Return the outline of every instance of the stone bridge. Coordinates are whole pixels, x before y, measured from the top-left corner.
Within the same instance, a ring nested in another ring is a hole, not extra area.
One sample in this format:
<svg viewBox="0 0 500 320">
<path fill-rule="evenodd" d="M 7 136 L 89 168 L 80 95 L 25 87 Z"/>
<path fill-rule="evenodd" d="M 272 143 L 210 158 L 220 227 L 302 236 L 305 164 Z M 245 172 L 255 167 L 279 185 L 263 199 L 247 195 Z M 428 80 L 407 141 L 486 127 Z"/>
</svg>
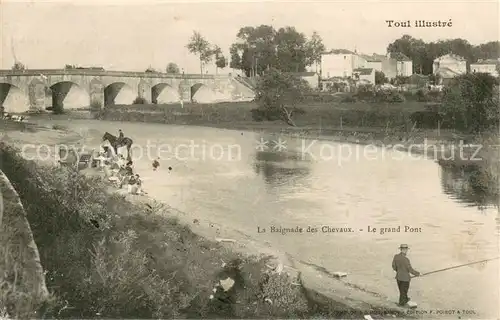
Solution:
<svg viewBox="0 0 500 320">
<path fill-rule="evenodd" d="M 133 104 L 138 97 L 147 103 L 166 104 L 164 103 L 191 102 L 206 103 L 236 101 L 248 101 L 254 99 L 254 92 L 245 82 L 238 78 L 230 75 L 180 75 L 146 72 L 130 72 L 95 70 L 91 69 L 37 70 L 32 69 L 19 71 L 7 70 L 0 70 L 0 102 L 7 112 L 23 112 L 33 110 L 43 110 L 50 107 L 61 106 L 66 109 L 84 108 L 97 103 L 101 106 L 120 104 L 121 105 Z"/>
</svg>

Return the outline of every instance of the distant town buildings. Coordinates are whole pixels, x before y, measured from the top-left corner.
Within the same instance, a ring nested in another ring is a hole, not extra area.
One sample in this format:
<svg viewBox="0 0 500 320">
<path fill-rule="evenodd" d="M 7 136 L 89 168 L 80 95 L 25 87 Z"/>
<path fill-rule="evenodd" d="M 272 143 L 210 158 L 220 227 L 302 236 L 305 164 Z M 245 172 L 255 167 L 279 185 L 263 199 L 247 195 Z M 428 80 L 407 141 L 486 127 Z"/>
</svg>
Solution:
<svg viewBox="0 0 500 320">
<path fill-rule="evenodd" d="M 438 84 L 445 84 L 449 82 L 453 78 L 459 75 L 467 73 L 467 63 L 466 59 L 460 56 L 453 54 L 446 54 L 435 59 L 433 63 L 433 74 L 438 76 L 439 82 Z"/>
<path fill-rule="evenodd" d="M 360 62 L 355 59 L 356 54 L 354 52 L 344 49 L 337 49 L 331 51 L 327 53 L 322 54 L 321 59 L 321 75 L 322 79 L 328 79 L 338 77 L 343 78 L 352 77 L 353 71 L 355 69 L 362 66 L 357 65 Z"/>
<path fill-rule="evenodd" d="M 410 82 L 421 85 L 428 80 L 428 76 L 413 74 L 413 61 L 407 56 L 401 53 L 388 53 L 384 55 L 375 54 L 369 55 L 357 53 L 356 50 L 352 51 L 345 49 L 336 49 L 323 53 L 321 57 L 321 71 L 319 81 L 328 85 L 322 87 L 342 86 L 350 86 L 365 83 L 375 84 L 375 73 L 378 71 L 383 73 L 387 79 L 391 80 L 400 77 L 412 79 Z M 446 84 L 453 78 L 459 75 L 468 73 L 466 58 L 451 53 L 436 58 L 433 62 L 433 67 L 432 71 L 437 77 L 439 85 Z M 498 67 L 500 60 L 488 59 L 490 60 L 481 60 L 470 64 L 470 73 L 487 73 L 495 77 L 499 77 Z"/>
<path fill-rule="evenodd" d="M 413 73 L 413 62 L 410 58 L 403 54 L 398 52 L 399 53 L 389 53 L 388 55 L 388 59 L 394 61 L 396 61 L 396 76 L 407 77 L 411 76 Z"/>
<path fill-rule="evenodd" d="M 316 89 L 319 87 L 320 77 L 318 73 L 314 72 L 291 72 L 289 74 L 306 81 L 312 89 Z"/>
<path fill-rule="evenodd" d="M 499 75 L 498 71 L 497 70 L 497 65 L 499 64 L 499 60 L 489 59 L 487 60 L 480 60 L 470 65 L 470 71 L 473 73 L 488 73 L 494 77 L 498 77 Z"/>
<path fill-rule="evenodd" d="M 413 75 L 412 71 L 413 67 L 411 59 L 401 53 L 395 54 L 379 55 L 374 53 L 373 55 L 358 54 L 357 52 L 344 49 L 336 49 L 322 54 L 321 65 L 321 80 L 328 80 L 334 78 L 351 78 L 356 75 L 373 84 L 375 83 L 375 71 L 383 72 L 388 79 L 393 79 L 399 76 L 407 77 Z"/>
<path fill-rule="evenodd" d="M 371 68 L 358 68 L 353 70 L 353 77 L 355 80 L 359 80 L 360 85 L 361 84 L 375 84 L 375 69 Z"/>
</svg>

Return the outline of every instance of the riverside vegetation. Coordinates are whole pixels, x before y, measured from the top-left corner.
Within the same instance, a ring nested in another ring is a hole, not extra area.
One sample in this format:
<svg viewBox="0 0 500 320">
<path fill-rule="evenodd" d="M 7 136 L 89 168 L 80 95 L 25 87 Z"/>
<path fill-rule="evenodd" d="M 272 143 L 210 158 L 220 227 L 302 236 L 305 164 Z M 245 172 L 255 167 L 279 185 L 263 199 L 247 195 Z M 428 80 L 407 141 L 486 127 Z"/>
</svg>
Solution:
<svg viewBox="0 0 500 320">
<path fill-rule="evenodd" d="M 158 205 L 148 207 L 141 203 L 127 201 L 123 196 L 107 192 L 108 185 L 99 177 L 85 176 L 68 168 L 45 166 L 21 158 L 14 147 L 0 143 L 0 169 L 6 174 L 17 191 L 25 208 L 39 252 L 51 298 L 42 303 L 25 304 L 26 298 L 8 290 L 6 286 L 0 287 L 0 303 L 7 307 L 6 312 L 12 317 L 20 318 L 43 317 L 48 318 L 91 317 L 176 318 L 182 317 L 197 318 L 229 317 L 234 318 L 304 317 L 359 317 L 360 314 L 305 289 L 294 276 L 271 272 L 267 266 L 270 257 L 245 256 L 193 233 L 188 226 L 180 224 L 177 219 L 168 217 L 169 207 Z M 227 292 L 212 290 L 217 282 L 228 276 L 235 280 L 235 286 Z M 10 283 L 22 280 L 4 279 Z"/>
</svg>

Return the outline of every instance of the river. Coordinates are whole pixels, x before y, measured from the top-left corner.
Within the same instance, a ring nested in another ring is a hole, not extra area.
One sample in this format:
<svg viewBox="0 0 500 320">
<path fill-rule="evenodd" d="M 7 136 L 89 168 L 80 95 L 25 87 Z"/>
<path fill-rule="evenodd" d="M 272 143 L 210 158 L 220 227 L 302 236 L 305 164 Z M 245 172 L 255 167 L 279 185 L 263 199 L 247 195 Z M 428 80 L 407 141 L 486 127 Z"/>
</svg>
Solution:
<svg viewBox="0 0 500 320">
<path fill-rule="evenodd" d="M 150 195 L 182 211 L 205 217 L 225 226 L 241 232 L 259 242 L 268 242 L 274 247 L 288 253 L 297 260 L 323 267 L 330 272 L 343 271 L 350 273 L 346 281 L 396 301 L 398 293 L 390 261 L 402 242 L 410 246 L 409 257 L 415 269 L 425 272 L 498 256 L 499 223 L 497 209 L 487 204 L 476 206 L 464 185 L 463 176 L 451 173 L 432 161 L 402 152 L 371 148 L 370 155 L 363 155 L 360 146 L 321 141 L 290 139 L 273 135 L 189 126 L 171 126 L 156 124 L 74 120 L 63 124 L 95 135 L 95 144 L 105 129 L 115 134 L 120 127 L 135 142 L 134 159 L 142 155 L 135 163 L 135 168 L 144 178 L 144 183 Z M 498 317 L 499 264 L 495 261 L 456 269 L 412 280 L 409 296 L 420 304 L 420 309 L 435 310 L 470 310 L 475 318 Z M 163 150 L 160 171 L 151 171 L 151 160 L 156 157 L 159 144 Z M 304 228 L 302 233 L 287 233 L 271 232 L 273 228 Z M 329 231 L 350 227 L 352 232 L 321 232 L 325 225 Z M 307 232 L 308 227 L 317 228 L 317 232 Z M 381 228 L 392 228 L 381 235 Z M 268 142 L 264 145 L 256 143 L 261 139 Z M 145 154 L 148 144 L 150 155 Z M 348 158 L 349 149 L 353 155 Z"/>
</svg>

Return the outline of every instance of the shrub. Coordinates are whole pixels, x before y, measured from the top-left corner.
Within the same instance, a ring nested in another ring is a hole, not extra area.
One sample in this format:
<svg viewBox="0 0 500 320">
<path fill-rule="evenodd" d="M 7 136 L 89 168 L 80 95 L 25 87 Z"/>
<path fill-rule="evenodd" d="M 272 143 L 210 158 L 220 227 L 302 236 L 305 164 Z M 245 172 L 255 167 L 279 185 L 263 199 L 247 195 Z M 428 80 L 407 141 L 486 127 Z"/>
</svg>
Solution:
<svg viewBox="0 0 500 320">
<path fill-rule="evenodd" d="M 342 98 L 341 103 L 353 103 L 357 101 L 357 99 L 353 96 L 351 95 L 349 95 Z"/>
<path fill-rule="evenodd" d="M 97 100 L 93 100 L 90 105 L 90 110 L 93 111 L 98 111 L 102 109 L 102 102 Z"/>
<path fill-rule="evenodd" d="M 143 97 L 136 97 L 134 101 L 133 100 L 133 104 L 137 104 L 141 105 L 148 104 L 148 101 Z"/>
</svg>

